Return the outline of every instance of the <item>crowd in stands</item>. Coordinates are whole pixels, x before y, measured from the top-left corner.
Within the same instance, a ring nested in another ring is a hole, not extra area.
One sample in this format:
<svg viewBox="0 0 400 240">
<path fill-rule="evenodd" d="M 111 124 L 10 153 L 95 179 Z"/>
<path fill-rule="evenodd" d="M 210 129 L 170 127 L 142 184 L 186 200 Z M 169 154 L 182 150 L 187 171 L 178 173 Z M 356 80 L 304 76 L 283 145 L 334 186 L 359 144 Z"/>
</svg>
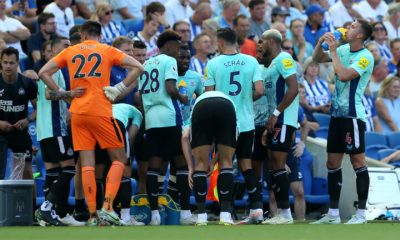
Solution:
<svg viewBox="0 0 400 240">
<path fill-rule="evenodd" d="M 132 53 L 141 64 L 158 53 L 157 41 L 159 34 L 168 29 L 174 30 L 188 46 L 191 54 L 189 69 L 204 76 L 208 61 L 218 55 L 216 31 L 221 28 L 232 28 L 238 36 L 238 48 L 240 52 L 256 57 L 263 32 L 269 29 L 277 29 L 283 37 L 282 50 L 288 52 L 296 61 L 299 84 L 300 105 L 309 124 L 310 129 L 309 136 L 326 138 L 326 134 L 320 134 L 323 129 L 315 114 L 330 115 L 331 99 L 334 88 L 334 75 L 332 63 L 318 63 L 312 59 L 313 50 L 319 38 L 325 33 L 347 25 L 359 17 L 369 20 L 373 27 L 372 39 L 365 45 L 374 57 L 374 67 L 370 82 L 363 99 L 367 117 L 366 131 L 387 135 L 399 132 L 400 126 L 400 1 L 390 0 L 158 0 L 39 0 L 0 0 L 0 51 L 8 47 L 13 47 L 19 51 L 19 69 L 21 73 L 31 70 L 30 74 L 37 80 L 40 69 L 52 56 L 52 39 L 63 39 L 72 42 L 79 41 L 79 26 L 87 20 L 95 20 L 101 24 L 102 43 L 115 46 L 115 40 L 124 37 L 128 39 L 125 43 L 133 43 Z M 111 77 L 114 84 L 123 80 L 124 70 L 114 68 Z M 382 159 L 389 164 L 399 159 L 398 152 Z M 137 100 L 132 96 L 126 98 L 123 102 L 135 105 Z M 62 71 L 65 79 L 69 79 L 67 71 Z M 119 43 L 117 47 L 123 51 Z"/>
</svg>

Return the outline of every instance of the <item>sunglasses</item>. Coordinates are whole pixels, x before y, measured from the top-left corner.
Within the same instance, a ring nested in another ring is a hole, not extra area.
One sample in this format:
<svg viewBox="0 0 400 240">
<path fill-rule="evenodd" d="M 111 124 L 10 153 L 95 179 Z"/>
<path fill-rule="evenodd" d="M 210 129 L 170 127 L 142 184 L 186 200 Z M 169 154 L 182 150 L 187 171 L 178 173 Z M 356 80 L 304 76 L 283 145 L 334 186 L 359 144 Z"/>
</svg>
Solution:
<svg viewBox="0 0 400 240">
<path fill-rule="evenodd" d="M 384 31 L 386 30 L 382 27 L 376 27 L 372 30 L 375 31 Z"/>
<path fill-rule="evenodd" d="M 293 52 L 293 47 L 283 46 L 282 49 L 287 50 L 292 50 Z"/>
<path fill-rule="evenodd" d="M 111 10 L 106 12 L 105 11 L 105 15 L 109 15 L 113 13 L 114 11 L 115 10 Z"/>
</svg>

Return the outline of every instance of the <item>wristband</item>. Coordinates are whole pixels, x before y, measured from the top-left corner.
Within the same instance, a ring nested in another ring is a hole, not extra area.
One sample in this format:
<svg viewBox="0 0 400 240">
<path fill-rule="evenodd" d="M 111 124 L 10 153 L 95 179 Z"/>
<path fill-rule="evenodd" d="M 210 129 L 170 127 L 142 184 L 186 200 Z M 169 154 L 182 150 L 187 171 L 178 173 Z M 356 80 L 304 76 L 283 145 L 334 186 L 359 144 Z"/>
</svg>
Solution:
<svg viewBox="0 0 400 240">
<path fill-rule="evenodd" d="M 280 117 L 279 116 L 281 112 L 277 109 L 275 109 L 272 114 L 276 117 Z"/>
</svg>

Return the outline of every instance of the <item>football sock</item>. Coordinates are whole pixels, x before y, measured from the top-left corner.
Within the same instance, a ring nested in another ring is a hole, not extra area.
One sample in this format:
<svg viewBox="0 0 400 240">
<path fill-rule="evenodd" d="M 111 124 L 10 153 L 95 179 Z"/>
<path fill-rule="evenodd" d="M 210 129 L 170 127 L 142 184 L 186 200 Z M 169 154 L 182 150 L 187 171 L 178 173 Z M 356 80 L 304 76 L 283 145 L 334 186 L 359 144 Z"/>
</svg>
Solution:
<svg viewBox="0 0 400 240">
<path fill-rule="evenodd" d="M 179 202 L 182 210 L 190 210 L 190 198 L 191 190 L 188 183 L 188 174 L 189 174 L 187 165 L 186 167 L 182 167 L 178 168 L 176 173 L 177 187 L 179 191 L 180 200 Z"/>
<path fill-rule="evenodd" d="M 158 180 L 160 169 L 156 168 L 148 168 L 147 172 L 146 181 L 146 189 L 148 197 L 149 203 L 151 210 L 158 210 L 158 195 L 159 191 Z"/>
<path fill-rule="evenodd" d="M 96 179 L 96 189 L 97 187 L 96 196 L 96 209 L 99 210 L 101 209 L 104 201 L 104 180 L 102 179 Z"/>
<path fill-rule="evenodd" d="M 257 209 L 262 208 L 262 200 L 257 187 L 258 184 L 256 174 L 254 169 L 249 169 L 245 171 L 244 170 L 243 174 L 245 181 L 245 185 L 249 195 L 250 207 L 250 209 Z"/>
<path fill-rule="evenodd" d="M 272 173 L 272 188 L 274 192 L 276 200 L 277 206 L 277 208 L 282 209 L 286 209 L 290 208 L 289 199 L 289 181 L 287 175 L 287 171 L 284 169 L 281 169 L 277 170 L 273 170 Z"/>
<path fill-rule="evenodd" d="M 218 194 L 220 202 L 221 213 L 222 212 L 231 212 L 232 204 L 233 184 L 233 169 L 231 168 L 223 168 L 225 169 L 220 169 L 217 182 Z"/>
<path fill-rule="evenodd" d="M 167 191 L 167 194 L 177 203 L 179 203 L 179 194 L 178 187 L 176 181 L 176 176 L 172 175 L 169 176 Z"/>
<path fill-rule="evenodd" d="M 342 172 L 341 167 L 334 169 L 328 168 L 328 190 L 330 197 L 330 202 L 329 207 L 333 209 L 338 209 L 339 207 L 339 203 L 340 195 L 342 184 Z"/>
<path fill-rule="evenodd" d="M 62 218 L 66 215 L 68 207 L 68 198 L 70 190 L 70 184 L 71 180 L 74 176 L 76 171 L 74 166 L 68 166 L 62 168 L 56 181 L 55 181 L 50 189 L 50 192 L 48 196 L 53 195 L 56 197 L 57 210 L 57 214 Z"/>
<path fill-rule="evenodd" d="M 165 180 L 165 176 L 161 175 L 158 175 L 158 180 L 157 178 L 158 184 L 158 193 L 164 193 L 164 186 Z"/>
<path fill-rule="evenodd" d="M 207 192 L 207 172 L 205 171 L 195 171 L 193 175 L 193 189 L 197 205 L 198 214 L 199 213 L 205 213 L 206 211 L 205 205 Z"/>
<path fill-rule="evenodd" d="M 77 212 L 81 212 L 86 211 L 85 202 L 85 200 L 83 199 L 75 199 L 75 211 Z"/>
<path fill-rule="evenodd" d="M 119 161 L 115 160 L 114 160 L 107 175 L 106 181 L 105 198 L 103 205 L 103 208 L 107 210 L 113 210 L 113 202 L 118 192 L 122 177 L 125 166 L 125 164 Z"/>
<path fill-rule="evenodd" d="M 121 203 L 121 209 L 131 208 L 130 207 L 131 196 L 132 188 L 131 183 L 131 179 L 126 177 L 123 177 L 119 188 L 118 195 L 119 202 Z"/>
<path fill-rule="evenodd" d="M 356 182 L 358 198 L 358 208 L 361 209 L 366 209 L 366 203 L 368 198 L 369 186 L 370 181 L 369 176 L 368 170 L 366 166 L 363 167 L 354 169 L 354 170 L 356 174 Z"/>
<path fill-rule="evenodd" d="M 50 192 L 50 188 L 51 188 L 54 182 L 55 181 L 56 181 L 59 175 L 60 170 L 61 169 L 57 167 L 55 168 L 47 169 L 46 171 L 46 175 L 44 184 L 43 189 L 44 196 L 47 197 L 48 193 Z"/>
<path fill-rule="evenodd" d="M 90 215 L 94 215 L 96 212 L 96 185 L 95 172 L 95 168 L 91 166 L 82 166 L 82 183 L 86 200 L 86 201 Z"/>
</svg>

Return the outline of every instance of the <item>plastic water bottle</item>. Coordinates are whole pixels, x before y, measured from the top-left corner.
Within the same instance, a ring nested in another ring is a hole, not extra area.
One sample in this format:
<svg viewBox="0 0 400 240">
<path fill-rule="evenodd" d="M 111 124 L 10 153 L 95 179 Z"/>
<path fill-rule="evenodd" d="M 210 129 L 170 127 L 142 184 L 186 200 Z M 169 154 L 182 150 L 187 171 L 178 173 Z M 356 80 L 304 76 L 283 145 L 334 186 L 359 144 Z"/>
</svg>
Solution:
<svg viewBox="0 0 400 240">
<path fill-rule="evenodd" d="M 347 29 L 343 28 L 339 28 L 333 32 L 333 34 L 335 37 L 335 38 L 337 41 L 341 39 L 345 39 L 346 37 L 346 35 Z M 327 43 L 325 42 L 323 42 L 322 45 L 321 45 L 324 50 L 329 50 L 329 47 Z"/>
<path fill-rule="evenodd" d="M 187 85 L 185 81 L 183 80 L 181 80 L 178 85 L 178 89 L 180 94 L 186 96 L 187 94 Z"/>
</svg>

